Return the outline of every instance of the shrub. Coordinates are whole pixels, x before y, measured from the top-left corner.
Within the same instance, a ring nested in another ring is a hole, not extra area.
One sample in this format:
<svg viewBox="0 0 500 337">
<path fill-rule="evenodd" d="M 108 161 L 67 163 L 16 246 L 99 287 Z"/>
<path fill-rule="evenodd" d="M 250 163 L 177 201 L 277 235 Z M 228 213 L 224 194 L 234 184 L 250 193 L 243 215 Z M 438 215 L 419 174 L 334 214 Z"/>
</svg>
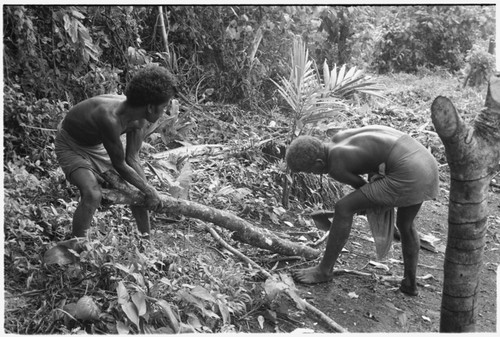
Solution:
<svg viewBox="0 0 500 337">
<path fill-rule="evenodd" d="M 411 6 L 403 8 L 391 8 L 384 19 L 383 30 L 383 36 L 379 43 L 375 57 L 375 66 L 380 73 L 395 72 L 408 72 L 415 73 L 419 67 L 423 66 L 432 68 L 438 66 L 443 67 L 451 71 L 458 71 L 464 64 L 466 51 L 470 50 L 473 42 L 481 35 L 493 33 L 487 24 L 488 20 L 494 21 L 492 7 L 466 6 Z M 489 17 L 485 22 L 485 17 Z"/>
<path fill-rule="evenodd" d="M 4 86 L 4 140 L 5 144 L 4 153 L 4 162 L 10 161 L 15 157 L 23 158 L 27 167 L 30 172 L 37 171 L 40 173 L 45 173 L 47 169 L 52 168 L 56 165 L 54 150 L 54 141 L 56 133 L 56 129 L 59 122 L 68 108 L 68 103 L 63 101 L 50 101 L 46 98 L 38 100 L 32 98 L 28 98 L 15 87 Z"/>
<path fill-rule="evenodd" d="M 491 73 L 495 68 L 495 56 L 489 53 L 486 49 L 481 47 L 479 44 L 475 44 L 472 49 L 467 52 L 466 61 L 468 62 L 467 71 L 467 77 L 464 82 L 464 87 L 468 84 L 471 86 L 478 86 L 483 84 L 487 82 L 488 78 Z"/>
</svg>

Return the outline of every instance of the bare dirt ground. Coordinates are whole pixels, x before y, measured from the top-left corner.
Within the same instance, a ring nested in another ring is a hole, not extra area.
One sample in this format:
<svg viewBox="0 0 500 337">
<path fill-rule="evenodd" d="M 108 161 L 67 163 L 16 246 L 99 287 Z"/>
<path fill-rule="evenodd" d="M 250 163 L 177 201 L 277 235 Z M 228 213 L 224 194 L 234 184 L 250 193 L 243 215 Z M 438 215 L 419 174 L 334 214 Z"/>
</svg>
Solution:
<svg viewBox="0 0 500 337">
<path fill-rule="evenodd" d="M 438 249 L 437 253 L 421 249 L 417 275 L 426 279 L 419 279 L 419 295 L 415 297 L 405 295 L 398 291 L 398 283 L 379 281 L 374 278 L 345 274 L 337 277 L 331 282 L 318 285 L 307 286 L 296 284 L 304 298 L 320 309 L 339 324 L 352 332 L 438 332 L 439 328 L 444 254 L 446 244 L 447 228 L 448 183 L 441 181 L 441 191 L 438 200 L 425 202 L 416 220 L 417 230 L 423 234 L 430 234 L 441 240 L 435 244 Z M 497 275 L 500 258 L 500 188 L 491 187 L 489 197 L 490 212 L 480 287 L 477 326 L 479 332 L 497 332 Z M 373 243 L 367 240 L 370 236 L 369 228 L 363 217 L 356 217 L 350 239 L 345 248 L 347 252 L 342 255 L 336 268 L 351 269 L 382 275 L 403 276 L 401 244 L 395 240 L 386 260 L 380 262 L 386 265 L 389 270 L 379 269 L 369 264 L 369 261 L 377 261 Z M 309 326 L 317 332 L 326 331 L 320 325 Z"/>
</svg>

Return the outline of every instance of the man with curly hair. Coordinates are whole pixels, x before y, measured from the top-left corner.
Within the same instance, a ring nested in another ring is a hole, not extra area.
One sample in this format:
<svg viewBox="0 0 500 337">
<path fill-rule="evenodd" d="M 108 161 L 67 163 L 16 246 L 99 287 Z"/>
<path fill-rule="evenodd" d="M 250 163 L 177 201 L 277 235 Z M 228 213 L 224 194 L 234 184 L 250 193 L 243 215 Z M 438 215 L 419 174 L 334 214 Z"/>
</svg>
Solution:
<svg viewBox="0 0 500 337">
<path fill-rule="evenodd" d="M 73 217 L 72 228 L 72 235 L 77 238 L 85 237 L 95 212 L 101 203 L 102 193 L 97 177 L 101 173 L 114 169 L 125 181 L 142 191 L 146 196 L 145 207 L 130 206 L 139 230 L 145 237 L 149 237 L 150 225 L 148 209 L 154 210 L 161 204 L 160 197 L 155 188 L 148 183 L 139 159 L 139 155 L 148 122 L 156 122 L 163 113 L 167 113 L 170 102 L 176 92 L 176 81 L 172 74 L 165 69 L 157 66 L 149 66 L 138 71 L 128 84 L 124 95 L 101 95 L 84 100 L 71 108 L 59 126 L 55 144 L 55 151 L 60 165 L 68 180 L 79 188 L 81 198 Z M 125 149 L 120 138 L 121 134 L 126 134 L 126 144 Z M 69 247 L 75 249 L 75 240 L 70 240 Z"/>
<path fill-rule="evenodd" d="M 368 126 L 360 128 L 350 129 L 338 133 L 332 138 L 332 142 L 323 142 L 314 137 L 308 136 L 299 137 L 292 142 L 287 150 L 286 161 L 292 171 L 320 174 L 328 174 L 337 181 L 351 185 L 355 190 L 341 199 L 336 204 L 325 253 L 319 265 L 309 268 L 294 271 L 293 276 L 298 282 L 309 283 L 327 282 L 333 278 L 333 267 L 348 239 L 351 230 L 354 213 L 381 207 L 398 207 L 396 224 L 400 232 L 404 264 L 404 278 L 399 289 L 406 294 L 417 295 L 416 273 L 420 244 L 419 237 L 414 225 L 414 221 L 423 201 L 437 198 L 439 181 L 437 164 L 431 153 L 417 141 L 408 135 L 389 127 L 381 126 Z M 370 183 L 360 176 L 368 173 Z"/>
</svg>

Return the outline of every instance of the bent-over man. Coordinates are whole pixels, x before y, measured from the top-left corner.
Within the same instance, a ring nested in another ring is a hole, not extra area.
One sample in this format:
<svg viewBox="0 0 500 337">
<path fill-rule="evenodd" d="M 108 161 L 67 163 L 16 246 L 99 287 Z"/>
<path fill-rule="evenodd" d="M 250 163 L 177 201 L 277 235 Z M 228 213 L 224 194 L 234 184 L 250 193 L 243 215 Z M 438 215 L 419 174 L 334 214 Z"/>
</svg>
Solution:
<svg viewBox="0 0 500 337">
<path fill-rule="evenodd" d="M 317 283 L 332 280 L 333 267 L 350 234 L 354 214 L 361 211 L 382 206 L 389 207 L 397 207 L 396 225 L 400 231 L 404 264 L 404 278 L 399 289 L 404 293 L 416 296 L 418 293 L 416 281 L 416 273 L 420 244 L 419 238 L 413 222 L 423 202 L 437 197 L 439 180 L 437 164 L 431 153 L 422 145 L 408 135 L 389 127 L 381 126 L 368 126 L 339 132 L 332 138 L 332 142 L 322 142 L 317 138 L 309 136 L 301 136 L 294 140 L 287 149 L 286 161 L 292 171 L 320 174 L 329 174 L 333 179 L 352 186 L 355 190 L 338 201 L 335 206 L 334 216 L 325 252 L 319 265 L 310 268 L 293 271 L 293 276 L 297 281 L 305 283 Z M 385 175 L 369 183 L 359 175 L 378 174 L 381 163 L 385 165 Z"/>
<path fill-rule="evenodd" d="M 96 175 L 113 169 L 127 182 L 146 194 L 146 204 L 144 208 L 131 206 L 131 210 L 136 221 L 139 230 L 145 237 L 149 237 L 150 225 L 148 209 L 154 209 L 161 204 L 159 195 L 155 188 L 148 183 L 139 159 L 139 154 L 148 122 L 155 122 L 167 109 L 176 91 L 175 78 L 166 69 L 156 66 L 149 66 L 139 71 L 126 86 L 125 95 L 102 95 L 87 99 L 71 108 L 59 126 L 55 142 L 55 150 L 58 161 L 68 180 L 79 188 L 81 198 L 73 217 L 72 228 L 72 235 L 77 238 L 84 237 L 91 224 L 94 213 L 101 203 L 102 193 Z M 126 145 L 125 150 L 120 138 L 121 134 L 126 134 Z"/>
</svg>

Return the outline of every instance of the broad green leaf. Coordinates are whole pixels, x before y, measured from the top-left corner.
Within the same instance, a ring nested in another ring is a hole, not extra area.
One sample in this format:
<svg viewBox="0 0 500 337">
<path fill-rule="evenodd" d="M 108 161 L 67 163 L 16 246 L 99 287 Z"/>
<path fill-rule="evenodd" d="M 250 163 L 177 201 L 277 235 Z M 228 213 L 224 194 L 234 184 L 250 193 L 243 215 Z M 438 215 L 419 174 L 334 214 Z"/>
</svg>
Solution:
<svg viewBox="0 0 500 337">
<path fill-rule="evenodd" d="M 71 252 L 67 247 L 56 245 L 45 252 L 43 260 L 45 264 L 49 265 L 54 264 L 64 265 L 74 263 L 78 260 L 76 255 Z"/>
<path fill-rule="evenodd" d="M 323 64 L 323 72 L 324 82 L 327 86 L 330 82 L 330 72 L 329 67 L 325 59 L 324 63 Z"/>
<path fill-rule="evenodd" d="M 77 27 L 80 39 L 85 41 L 83 41 L 85 44 L 92 45 L 92 41 L 89 33 L 87 29 L 81 22 L 77 21 Z"/>
<path fill-rule="evenodd" d="M 74 19 L 71 19 L 70 22 L 70 26 L 68 31 L 67 29 L 67 32 L 70 36 L 73 43 L 77 43 L 78 41 L 78 21 Z"/>
<path fill-rule="evenodd" d="M 138 311 L 138 315 L 141 316 L 145 315 L 147 311 L 146 299 L 146 295 L 142 291 L 138 291 L 131 296 L 132 301 L 135 305 L 136 306 Z"/>
<path fill-rule="evenodd" d="M 230 314 L 228 306 L 219 299 L 217 299 L 217 303 L 220 314 L 222 316 L 223 324 L 229 324 L 230 322 Z"/>
<path fill-rule="evenodd" d="M 118 303 L 123 305 L 124 304 L 128 302 L 130 297 L 126 288 L 122 280 L 118 283 L 117 290 Z"/>
<path fill-rule="evenodd" d="M 64 24 L 64 28 L 67 32 L 69 30 L 71 23 L 69 17 L 69 15 L 68 14 L 64 14 L 63 17 Z"/>
<path fill-rule="evenodd" d="M 187 319 L 187 323 L 195 329 L 201 329 L 202 327 L 202 325 L 198 317 L 194 314 L 190 312 L 188 313 L 187 314 L 188 318 Z"/>
<path fill-rule="evenodd" d="M 166 317 L 167 320 L 172 329 L 174 329 L 174 330 L 176 334 L 179 330 L 179 323 L 177 318 L 173 312 L 169 303 L 162 299 L 156 301 L 156 302 L 161 308 Z"/>
<path fill-rule="evenodd" d="M 356 72 L 356 68 L 355 66 L 350 69 L 349 70 L 345 76 L 345 79 L 353 78 L 356 76 L 354 76 Z"/>
<path fill-rule="evenodd" d="M 138 313 L 137 308 L 134 303 L 133 303 L 129 301 L 121 305 L 122 309 L 126 315 L 129 320 L 136 325 L 139 330 L 140 328 L 140 319 Z"/>
<path fill-rule="evenodd" d="M 71 13 L 74 17 L 78 19 L 83 19 L 81 20 L 85 19 L 85 16 L 81 13 L 75 10 L 72 10 Z"/>
<path fill-rule="evenodd" d="M 338 78 L 337 80 L 337 84 L 342 83 L 343 80 L 344 82 L 344 76 L 346 67 L 345 63 L 341 68 L 337 76 Z"/>
<path fill-rule="evenodd" d="M 337 84 L 337 65 L 335 64 L 333 69 L 332 70 L 330 78 L 330 85 L 329 89 L 332 90 Z"/>
<path fill-rule="evenodd" d="M 195 288 L 190 291 L 191 295 L 203 300 L 214 303 L 216 302 L 216 299 L 210 294 L 208 290 L 201 286 L 196 286 Z"/>
</svg>

